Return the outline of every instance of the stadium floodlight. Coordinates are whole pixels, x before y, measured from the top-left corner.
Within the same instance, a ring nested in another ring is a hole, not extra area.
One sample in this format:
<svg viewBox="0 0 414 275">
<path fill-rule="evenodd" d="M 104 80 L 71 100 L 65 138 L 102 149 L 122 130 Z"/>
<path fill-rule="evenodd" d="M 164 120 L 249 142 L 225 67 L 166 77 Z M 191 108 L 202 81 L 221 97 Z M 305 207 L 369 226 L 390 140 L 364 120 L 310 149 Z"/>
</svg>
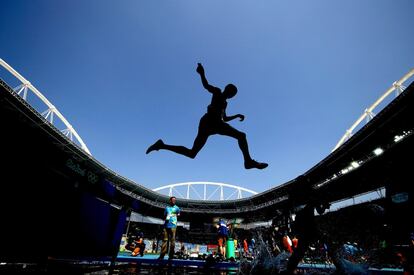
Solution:
<svg viewBox="0 0 414 275">
<path fill-rule="evenodd" d="M 394 142 L 396 143 L 400 141 L 400 140 L 404 138 L 404 136 L 402 135 L 396 135 L 394 138 Z"/>
<path fill-rule="evenodd" d="M 350 167 L 346 168 L 345 168 L 341 170 L 341 173 L 344 174 L 348 173 L 351 169 L 348 168 Z"/>
<path fill-rule="evenodd" d="M 373 152 L 376 156 L 382 155 L 381 154 L 385 151 L 381 148 L 380 147 L 376 148 Z"/>
<path fill-rule="evenodd" d="M 394 136 L 394 142 L 396 143 L 400 141 L 409 135 L 412 134 L 413 131 L 411 130 L 407 131 L 403 131 L 402 134 Z"/>
<path fill-rule="evenodd" d="M 352 163 L 351 161 L 351 165 L 353 168 L 357 168 L 361 165 L 356 161 L 353 161 Z"/>
</svg>

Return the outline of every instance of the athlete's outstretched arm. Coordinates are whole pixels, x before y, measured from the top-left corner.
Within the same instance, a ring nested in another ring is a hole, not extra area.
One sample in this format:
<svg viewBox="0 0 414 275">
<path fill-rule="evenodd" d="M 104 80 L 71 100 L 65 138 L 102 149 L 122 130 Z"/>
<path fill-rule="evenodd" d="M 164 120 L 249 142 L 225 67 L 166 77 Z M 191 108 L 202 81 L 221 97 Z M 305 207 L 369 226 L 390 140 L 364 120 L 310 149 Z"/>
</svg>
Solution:
<svg viewBox="0 0 414 275">
<path fill-rule="evenodd" d="M 203 66 L 199 62 L 196 70 L 198 74 L 199 73 L 204 88 L 211 93 L 221 92 L 220 91 L 220 89 L 209 84 L 205 76 L 205 72 Z"/>
<path fill-rule="evenodd" d="M 227 116 L 225 110 L 223 113 L 223 121 L 226 122 L 230 121 L 236 118 L 239 118 L 241 122 L 242 121 L 243 121 L 245 117 L 243 117 L 245 116 L 241 114 L 237 114 L 232 116 Z"/>
</svg>

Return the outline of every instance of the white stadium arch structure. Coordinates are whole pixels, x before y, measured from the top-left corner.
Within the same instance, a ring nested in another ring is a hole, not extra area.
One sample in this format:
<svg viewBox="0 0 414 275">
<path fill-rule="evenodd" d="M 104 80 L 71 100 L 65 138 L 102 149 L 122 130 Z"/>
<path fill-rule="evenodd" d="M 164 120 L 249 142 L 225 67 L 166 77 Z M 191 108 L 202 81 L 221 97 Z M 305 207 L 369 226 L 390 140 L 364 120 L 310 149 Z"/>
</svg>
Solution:
<svg viewBox="0 0 414 275">
<path fill-rule="evenodd" d="M 349 129 L 347 129 L 345 133 L 338 142 L 332 151 L 335 151 L 339 147 L 347 140 L 352 136 L 353 132 L 357 126 L 361 124 L 365 120 L 367 122 L 375 116 L 374 109 L 379 105 L 395 90 L 395 96 L 397 96 L 403 92 L 406 87 L 404 83 L 414 75 L 414 69 L 411 69 L 408 73 L 403 76 L 400 80 L 394 82 L 391 87 L 390 87 L 384 92 L 382 96 L 377 99 L 369 108 L 366 108 L 362 115 L 355 121 Z"/>
<path fill-rule="evenodd" d="M 82 139 L 73 127 L 55 106 L 33 85 L 2 59 L 0 57 L 0 66 L 4 68 L 21 83 L 12 89 L 21 97 L 32 107 L 34 106 L 28 102 L 28 91 L 30 91 L 46 105 L 44 110 L 36 110 L 50 123 L 56 127 L 55 114 L 63 124 L 65 128 L 60 130 L 61 132 L 73 142 L 82 148 L 86 152 L 91 155 L 90 151 Z"/>
<path fill-rule="evenodd" d="M 171 196 L 175 196 L 179 198 L 185 199 L 206 200 L 220 200 L 241 199 L 258 193 L 254 191 L 243 187 L 242 187 L 224 183 L 210 182 L 187 182 L 183 183 L 179 183 L 167 185 L 153 189 L 153 191 L 158 192 L 165 195 Z M 248 194 L 247 196 L 244 194 Z"/>
</svg>

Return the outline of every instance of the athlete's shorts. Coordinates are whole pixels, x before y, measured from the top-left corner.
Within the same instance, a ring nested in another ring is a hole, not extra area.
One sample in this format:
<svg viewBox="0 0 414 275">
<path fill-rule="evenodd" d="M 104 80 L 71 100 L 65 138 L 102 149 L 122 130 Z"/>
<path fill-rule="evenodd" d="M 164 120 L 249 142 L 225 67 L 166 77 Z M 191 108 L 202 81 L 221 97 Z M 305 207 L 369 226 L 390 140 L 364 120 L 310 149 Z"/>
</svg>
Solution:
<svg viewBox="0 0 414 275">
<path fill-rule="evenodd" d="M 223 247 L 225 244 L 227 238 L 224 236 L 219 236 L 218 239 L 218 245 L 219 247 Z"/>
</svg>

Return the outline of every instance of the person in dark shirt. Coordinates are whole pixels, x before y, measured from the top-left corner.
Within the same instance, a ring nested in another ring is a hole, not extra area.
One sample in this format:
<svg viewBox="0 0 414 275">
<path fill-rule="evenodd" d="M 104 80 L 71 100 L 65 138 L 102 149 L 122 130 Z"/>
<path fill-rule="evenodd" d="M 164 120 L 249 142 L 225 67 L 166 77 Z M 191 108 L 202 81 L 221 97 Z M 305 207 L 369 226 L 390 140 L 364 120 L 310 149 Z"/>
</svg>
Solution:
<svg viewBox="0 0 414 275">
<path fill-rule="evenodd" d="M 228 236 L 229 232 L 228 227 L 226 223 L 223 219 L 219 219 L 219 221 L 217 225 L 216 224 L 218 236 L 217 238 L 218 240 L 218 249 L 220 254 L 225 257 L 226 253 L 226 243 Z"/>
<path fill-rule="evenodd" d="M 216 134 L 228 136 L 237 139 L 244 158 L 244 167 L 247 169 L 257 168 L 258 169 L 265 169 L 269 164 L 258 162 L 252 159 L 249 152 L 246 134 L 234 128 L 227 123 L 232 120 L 238 118 L 242 121 L 246 118 L 242 114 L 238 114 L 231 116 L 227 116 L 226 112 L 227 104 L 227 100 L 232 98 L 237 94 L 237 90 L 236 86 L 232 84 L 228 84 L 225 88 L 223 92 L 220 89 L 209 84 L 206 78 L 203 66 L 199 63 L 196 71 L 200 74 L 200 75 L 203 86 L 208 92 L 212 94 L 212 100 L 207 109 L 207 113 L 200 119 L 198 133 L 194 141 L 193 147 L 190 149 L 186 147 L 166 144 L 160 139 L 157 141 L 147 149 L 146 154 L 147 154 L 155 150 L 168 150 L 194 159 L 198 153 L 203 147 L 207 141 L 208 137 Z"/>
<path fill-rule="evenodd" d="M 299 263 L 303 258 L 311 242 L 317 240 L 320 234 L 315 218 L 315 209 L 319 214 L 323 214 L 329 207 L 329 204 L 323 202 L 313 189 L 307 176 L 301 175 L 295 179 L 295 182 L 290 193 L 290 198 L 294 204 L 300 201 L 307 201 L 303 208 L 296 213 L 296 218 L 293 227 L 294 232 L 298 237 L 297 247 L 294 249 L 292 254 L 289 258 L 286 271 L 282 274 L 294 274 L 295 271 Z"/>
</svg>

